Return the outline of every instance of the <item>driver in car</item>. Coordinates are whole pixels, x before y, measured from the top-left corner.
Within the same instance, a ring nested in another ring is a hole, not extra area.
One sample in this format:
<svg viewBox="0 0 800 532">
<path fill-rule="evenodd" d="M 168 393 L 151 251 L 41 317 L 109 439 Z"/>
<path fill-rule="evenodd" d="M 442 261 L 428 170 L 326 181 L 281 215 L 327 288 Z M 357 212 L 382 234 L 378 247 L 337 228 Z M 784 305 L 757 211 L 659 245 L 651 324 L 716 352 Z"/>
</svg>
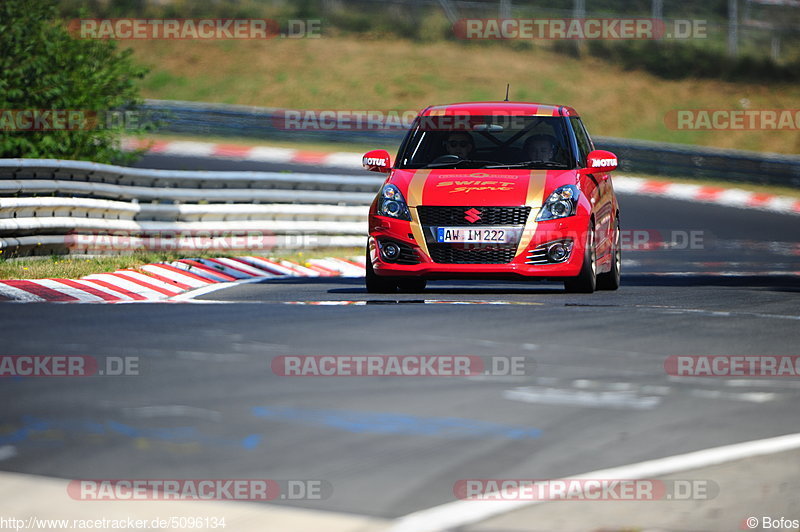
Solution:
<svg viewBox="0 0 800 532">
<path fill-rule="evenodd" d="M 529 160 L 534 161 L 555 161 L 556 151 L 556 141 L 552 136 L 544 134 L 533 135 L 526 140 L 524 144 L 524 151 Z"/>
<path fill-rule="evenodd" d="M 471 159 L 471 155 L 474 148 L 474 142 L 470 133 L 462 131 L 458 132 L 453 132 L 449 133 L 443 143 L 447 155 L 455 155 L 462 159 L 466 160 Z"/>
</svg>

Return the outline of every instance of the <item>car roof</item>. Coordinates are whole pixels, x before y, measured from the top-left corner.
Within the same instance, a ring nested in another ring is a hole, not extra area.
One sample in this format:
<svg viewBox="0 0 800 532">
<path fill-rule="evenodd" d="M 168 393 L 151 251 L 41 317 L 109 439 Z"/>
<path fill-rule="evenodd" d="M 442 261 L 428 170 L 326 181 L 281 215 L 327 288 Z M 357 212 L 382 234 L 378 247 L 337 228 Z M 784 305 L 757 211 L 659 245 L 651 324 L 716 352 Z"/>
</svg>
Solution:
<svg viewBox="0 0 800 532">
<path fill-rule="evenodd" d="M 493 101 L 491 102 L 465 102 L 430 106 L 420 112 L 420 116 L 431 116 L 488 115 L 500 113 L 507 113 L 514 116 L 561 116 L 578 117 L 578 113 L 572 108 L 567 106 L 526 102 L 519 102 Z"/>
</svg>

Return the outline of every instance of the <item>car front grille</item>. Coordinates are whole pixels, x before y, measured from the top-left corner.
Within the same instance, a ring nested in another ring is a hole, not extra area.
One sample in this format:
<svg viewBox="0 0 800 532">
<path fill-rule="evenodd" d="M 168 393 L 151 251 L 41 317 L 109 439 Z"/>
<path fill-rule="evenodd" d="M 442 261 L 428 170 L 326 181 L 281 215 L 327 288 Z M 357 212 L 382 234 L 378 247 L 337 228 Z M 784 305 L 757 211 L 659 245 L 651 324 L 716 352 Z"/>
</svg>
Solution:
<svg viewBox="0 0 800 532">
<path fill-rule="evenodd" d="M 432 260 L 437 263 L 454 264 L 503 264 L 511 262 L 514 258 L 516 253 L 516 247 L 511 248 L 507 247 L 483 247 L 471 249 L 458 246 L 465 246 L 462 244 L 429 244 L 429 250 Z"/>
<path fill-rule="evenodd" d="M 430 228 L 451 226 L 458 227 L 485 226 L 525 226 L 532 207 L 481 207 L 459 206 L 419 206 L 417 210 L 425 234 L 429 235 L 428 248 L 432 260 L 437 263 L 450 264 L 504 264 L 512 262 L 516 254 L 518 242 L 508 243 L 503 245 L 450 243 L 438 243 L 430 240 L 435 231 Z"/>
<path fill-rule="evenodd" d="M 473 207 L 467 206 L 463 207 L 443 206 L 421 206 L 416 208 L 423 226 L 458 226 L 473 225 L 477 226 L 496 225 L 525 225 L 532 207 Z M 467 212 L 473 210 L 479 211 L 475 214 L 481 218 L 470 223 Z"/>
</svg>

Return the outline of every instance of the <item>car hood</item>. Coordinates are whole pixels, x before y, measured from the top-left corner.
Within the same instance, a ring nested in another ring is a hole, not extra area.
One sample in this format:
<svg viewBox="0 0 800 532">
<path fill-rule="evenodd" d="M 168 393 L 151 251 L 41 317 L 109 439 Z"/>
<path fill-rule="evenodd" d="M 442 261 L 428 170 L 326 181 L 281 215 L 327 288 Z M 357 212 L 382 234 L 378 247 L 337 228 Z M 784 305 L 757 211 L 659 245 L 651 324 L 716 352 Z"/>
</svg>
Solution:
<svg viewBox="0 0 800 532">
<path fill-rule="evenodd" d="M 576 184 L 577 170 L 447 170 L 394 170 L 388 182 L 396 185 L 403 193 L 410 208 L 421 205 L 440 206 L 519 206 L 523 205 L 540 206 L 545 194 L 564 184 Z"/>
</svg>

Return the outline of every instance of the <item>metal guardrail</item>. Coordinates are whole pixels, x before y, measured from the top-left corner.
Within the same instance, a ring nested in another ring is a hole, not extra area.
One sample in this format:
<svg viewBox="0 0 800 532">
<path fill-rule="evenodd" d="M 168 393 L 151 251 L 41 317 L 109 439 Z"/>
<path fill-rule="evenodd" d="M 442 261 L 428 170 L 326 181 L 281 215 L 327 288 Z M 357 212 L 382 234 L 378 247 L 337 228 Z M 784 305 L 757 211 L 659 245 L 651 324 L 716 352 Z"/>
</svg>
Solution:
<svg viewBox="0 0 800 532">
<path fill-rule="evenodd" d="M 696 178 L 709 178 L 735 182 L 771 185 L 800 188 L 800 156 L 786 155 L 695 147 L 682 145 L 602 137 L 595 137 L 595 143 L 599 148 L 614 152 L 620 160 L 620 170 L 627 173 L 661 175 Z"/>
<path fill-rule="evenodd" d="M 784 155 L 697 147 L 693 146 L 604 137 L 594 137 L 597 147 L 615 152 L 620 158 L 622 172 L 696 178 L 710 178 L 730 181 L 796 187 L 800 187 L 800 156 Z M 382 142 L 398 144 L 405 132 L 396 129 L 384 130 L 380 123 L 366 121 L 364 131 L 343 128 L 321 129 L 296 129 L 285 127 L 284 116 L 290 110 L 244 106 L 175 101 L 148 100 L 143 109 L 161 124 L 161 131 L 197 135 L 250 137 L 264 139 L 353 143 L 365 143 L 380 148 Z"/>
<path fill-rule="evenodd" d="M 384 179 L 380 176 L 361 176 L 254 172 L 221 172 L 144 170 L 80 161 L 25 159 L 0 159 L 0 249 L 7 255 L 27 255 L 61 253 L 123 253 L 135 250 L 194 249 L 235 250 L 364 245 L 367 209 Z"/>
</svg>

